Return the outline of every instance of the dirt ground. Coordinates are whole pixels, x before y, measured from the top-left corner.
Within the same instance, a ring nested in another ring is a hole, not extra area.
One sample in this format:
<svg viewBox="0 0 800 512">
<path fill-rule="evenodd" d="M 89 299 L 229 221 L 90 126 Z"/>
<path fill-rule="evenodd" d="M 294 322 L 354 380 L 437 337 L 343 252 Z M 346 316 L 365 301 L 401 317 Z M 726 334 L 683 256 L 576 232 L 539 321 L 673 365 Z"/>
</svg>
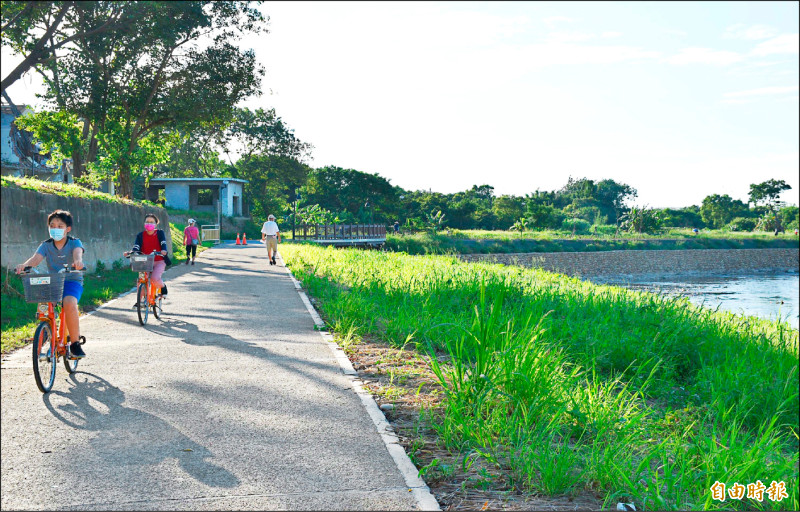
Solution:
<svg viewBox="0 0 800 512">
<path fill-rule="evenodd" d="M 422 410 L 436 411 L 442 399 L 442 390 L 424 357 L 412 349 L 402 350 L 376 340 L 361 339 L 357 342 L 343 345 L 355 369 L 379 405 L 392 404 L 395 408 L 384 412 L 408 454 L 419 469 L 443 510 L 601 510 L 602 502 L 593 492 L 586 490 L 575 496 L 548 497 L 529 493 L 512 486 L 509 471 L 492 466 L 480 459 L 465 469 L 463 455 L 450 452 L 436 443 L 436 434 L 430 427 L 430 414 L 420 414 Z"/>
</svg>

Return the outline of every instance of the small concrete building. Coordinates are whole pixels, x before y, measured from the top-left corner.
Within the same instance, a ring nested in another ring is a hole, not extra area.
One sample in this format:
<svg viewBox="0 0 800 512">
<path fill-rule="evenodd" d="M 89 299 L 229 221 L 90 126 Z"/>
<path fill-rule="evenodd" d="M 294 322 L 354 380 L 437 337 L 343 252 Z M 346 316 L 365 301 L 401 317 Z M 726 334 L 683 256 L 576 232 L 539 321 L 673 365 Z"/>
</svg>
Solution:
<svg viewBox="0 0 800 512">
<path fill-rule="evenodd" d="M 215 212 L 218 200 L 221 206 L 221 214 L 225 216 L 240 217 L 247 211 L 243 204 L 243 187 L 249 180 L 230 178 L 158 178 L 149 180 L 149 187 L 147 191 L 147 199 L 157 202 L 160 188 L 164 190 L 165 203 L 167 207 L 186 210 L 204 211 Z"/>
</svg>

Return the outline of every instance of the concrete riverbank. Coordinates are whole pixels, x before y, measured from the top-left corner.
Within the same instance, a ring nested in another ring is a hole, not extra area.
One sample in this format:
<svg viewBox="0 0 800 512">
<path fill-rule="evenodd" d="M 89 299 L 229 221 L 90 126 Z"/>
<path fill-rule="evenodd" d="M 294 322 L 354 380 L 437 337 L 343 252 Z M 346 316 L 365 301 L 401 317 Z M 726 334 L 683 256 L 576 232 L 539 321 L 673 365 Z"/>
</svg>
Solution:
<svg viewBox="0 0 800 512">
<path fill-rule="evenodd" d="M 485 254 L 466 254 L 458 256 L 464 261 L 477 262 L 492 262 L 529 267 L 536 267 L 573 276 L 586 277 L 617 275 L 629 275 L 685 273 L 724 274 L 774 272 L 798 272 L 800 268 L 800 250 L 795 248 L 781 249 L 636 250 L 588 252 Z"/>
</svg>

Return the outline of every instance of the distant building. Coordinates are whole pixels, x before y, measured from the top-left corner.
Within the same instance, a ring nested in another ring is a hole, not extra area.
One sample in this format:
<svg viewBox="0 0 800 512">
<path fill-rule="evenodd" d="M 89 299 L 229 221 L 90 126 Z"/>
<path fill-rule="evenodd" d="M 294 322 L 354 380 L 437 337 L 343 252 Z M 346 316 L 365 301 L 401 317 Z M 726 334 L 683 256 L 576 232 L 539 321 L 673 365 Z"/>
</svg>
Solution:
<svg viewBox="0 0 800 512">
<path fill-rule="evenodd" d="M 47 164 L 50 154 L 42 152 L 40 145 L 32 143 L 32 133 L 17 129 L 13 122 L 18 117 L 31 110 L 27 105 L 16 106 L 4 103 L 0 107 L 1 118 L 0 127 L 0 165 L 3 175 L 22 176 L 34 176 L 40 179 L 72 183 L 72 159 L 66 159 L 58 166 L 51 166 Z"/>
<path fill-rule="evenodd" d="M 157 202 L 159 197 L 159 190 L 164 189 L 165 206 L 177 209 L 216 212 L 218 200 L 220 204 L 220 211 L 223 216 L 239 217 L 244 215 L 247 211 L 243 202 L 243 187 L 249 180 L 229 178 L 156 178 L 150 180 L 146 199 Z"/>
</svg>

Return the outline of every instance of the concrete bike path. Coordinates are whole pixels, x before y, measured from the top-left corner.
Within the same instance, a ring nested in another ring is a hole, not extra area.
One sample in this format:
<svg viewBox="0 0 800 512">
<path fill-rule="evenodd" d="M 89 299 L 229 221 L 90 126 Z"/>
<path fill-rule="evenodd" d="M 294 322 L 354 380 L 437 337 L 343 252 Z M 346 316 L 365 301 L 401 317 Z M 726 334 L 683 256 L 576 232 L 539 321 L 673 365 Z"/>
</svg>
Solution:
<svg viewBox="0 0 800 512">
<path fill-rule="evenodd" d="M 318 332 L 285 267 L 268 265 L 262 243 L 245 246 L 226 245 L 203 252 L 194 266 L 181 265 L 164 273 L 170 292 L 161 321 L 151 315 L 145 328 L 139 325 L 131 293 L 82 318 L 82 330 L 88 340 L 78 372 L 70 377 L 60 363 L 52 392 L 42 395 L 32 377 L 29 346 L 3 358 L 1 377 L 1 436 L 2 510 L 72 509 L 79 510 L 295 510 L 412 510 L 427 506 L 408 485 L 351 382 Z"/>
</svg>

